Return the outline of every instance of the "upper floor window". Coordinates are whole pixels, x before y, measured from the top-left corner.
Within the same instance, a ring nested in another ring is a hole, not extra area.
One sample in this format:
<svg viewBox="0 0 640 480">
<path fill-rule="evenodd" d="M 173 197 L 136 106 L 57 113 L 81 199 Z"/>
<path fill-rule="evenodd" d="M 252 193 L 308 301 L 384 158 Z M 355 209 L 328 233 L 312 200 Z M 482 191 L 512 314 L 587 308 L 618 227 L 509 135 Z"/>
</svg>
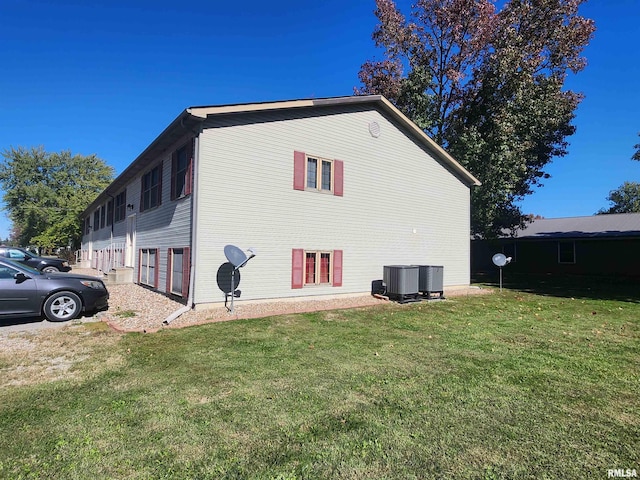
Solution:
<svg viewBox="0 0 640 480">
<path fill-rule="evenodd" d="M 100 217 L 100 210 L 98 209 L 94 212 L 93 219 L 93 230 L 95 231 L 99 229 Z"/>
<path fill-rule="evenodd" d="M 113 224 L 114 216 L 114 201 L 113 199 L 108 201 L 107 206 L 107 211 L 106 213 L 107 217 L 106 222 L 107 226 L 111 225 Z"/>
<path fill-rule="evenodd" d="M 100 228 L 104 228 L 105 227 L 106 219 L 106 210 L 105 205 L 102 205 L 100 208 Z"/>
<path fill-rule="evenodd" d="M 307 188 L 331 192 L 333 183 L 332 181 L 333 173 L 333 161 L 311 157 L 307 157 L 306 170 Z"/>
<path fill-rule="evenodd" d="M 126 215 L 126 190 L 125 190 L 115 196 L 115 204 L 114 221 L 116 222 L 124 220 Z"/>
<path fill-rule="evenodd" d="M 342 160 L 332 160 L 309 155 L 303 152 L 294 151 L 294 190 L 300 190 L 315 191 L 331 193 L 337 196 L 343 196 L 344 172 L 344 166 Z"/>
<path fill-rule="evenodd" d="M 161 198 L 162 190 L 161 186 L 162 182 L 162 164 L 160 164 L 142 176 L 141 196 L 140 211 L 144 211 L 148 209 L 161 205 Z"/>
<path fill-rule="evenodd" d="M 175 151 L 172 157 L 171 195 L 172 200 L 183 197 L 191 193 L 192 184 L 191 180 L 192 158 L 192 141 L 190 140 L 187 144 Z"/>
</svg>

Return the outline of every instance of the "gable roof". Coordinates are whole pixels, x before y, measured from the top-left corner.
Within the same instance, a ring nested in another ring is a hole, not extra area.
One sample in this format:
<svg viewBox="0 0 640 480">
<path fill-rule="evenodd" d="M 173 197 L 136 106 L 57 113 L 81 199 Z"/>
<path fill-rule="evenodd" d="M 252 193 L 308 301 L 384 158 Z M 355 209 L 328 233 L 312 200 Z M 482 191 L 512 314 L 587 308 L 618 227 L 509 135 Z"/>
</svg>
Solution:
<svg viewBox="0 0 640 480">
<path fill-rule="evenodd" d="M 640 213 L 628 213 L 624 214 L 606 214 L 590 216 L 546 219 L 537 219 L 522 229 L 516 231 L 515 238 L 522 239 L 571 238 L 595 238 L 618 237 L 640 237 Z"/>
<path fill-rule="evenodd" d="M 368 95 L 364 96 L 354 96 L 280 101 L 212 106 L 196 106 L 185 109 L 85 210 L 80 216 L 84 216 L 118 193 L 132 180 L 143 171 L 150 167 L 160 154 L 188 132 L 198 133 L 203 123 L 212 117 L 222 117 L 226 115 L 245 114 L 278 110 L 315 109 L 334 106 L 365 105 L 369 104 L 387 114 L 409 133 L 411 137 L 431 153 L 446 166 L 468 187 L 480 185 L 480 181 L 475 177 L 382 95 Z"/>
</svg>

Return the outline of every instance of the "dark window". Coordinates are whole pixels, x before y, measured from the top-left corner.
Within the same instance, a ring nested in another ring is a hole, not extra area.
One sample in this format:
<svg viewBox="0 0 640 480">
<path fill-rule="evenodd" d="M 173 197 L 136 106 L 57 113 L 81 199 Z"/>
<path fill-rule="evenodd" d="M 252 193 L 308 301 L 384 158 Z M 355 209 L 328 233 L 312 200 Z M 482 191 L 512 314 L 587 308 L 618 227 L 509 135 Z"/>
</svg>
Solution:
<svg viewBox="0 0 640 480">
<path fill-rule="evenodd" d="M 160 164 L 142 176 L 142 186 L 140 211 L 144 211 L 148 209 L 156 207 L 161 204 L 161 195 L 162 191 L 161 186 L 162 169 Z"/>
<path fill-rule="evenodd" d="M 97 210 L 94 212 L 93 221 L 93 230 L 95 231 L 99 229 L 100 216 L 100 212 L 101 211 Z"/>
<path fill-rule="evenodd" d="M 126 213 L 126 190 L 125 190 L 119 194 L 115 197 L 115 222 L 121 221 L 125 219 Z"/>
<path fill-rule="evenodd" d="M 105 205 L 102 205 L 100 208 L 100 228 L 104 228 L 105 227 L 106 219 L 106 209 Z"/>
<path fill-rule="evenodd" d="M 106 222 L 107 226 L 111 225 L 113 224 L 114 216 L 114 201 L 113 199 L 107 202 L 107 217 Z"/>
<path fill-rule="evenodd" d="M 559 241 L 558 244 L 558 262 L 571 264 L 575 263 L 575 242 L 571 241 Z"/>
<path fill-rule="evenodd" d="M 191 192 L 191 176 L 192 152 L 191 143 L 190 143 L 175 151 L 172 158 L 172 173 L 171 196 L 172 200 L 180 198 L 190 194 Z"/>
</svg>

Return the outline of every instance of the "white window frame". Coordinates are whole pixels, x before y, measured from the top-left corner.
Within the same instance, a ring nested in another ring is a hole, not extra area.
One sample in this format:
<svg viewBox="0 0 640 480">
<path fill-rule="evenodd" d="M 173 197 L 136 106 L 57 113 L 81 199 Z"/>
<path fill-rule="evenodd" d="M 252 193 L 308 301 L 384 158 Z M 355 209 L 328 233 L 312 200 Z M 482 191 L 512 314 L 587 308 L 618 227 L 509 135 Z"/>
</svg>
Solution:
<svg viewBox="0 0 640 480">
<path fill-rule="evenodd" d="M 311 191 L 315 191 L 334 194 L 335 181 L 334 177 L 335 175 L 334 160 L 323 158 L 318 156 L 310 155 L 306 155 L 305 162 L 304 180 L 305 182 L 305 190 Z M 329 164 L 330 172 L 330 189 L 322 188 L 322 177 L 323 163 Z M 309 163 L 315 159 L 316 163 L 315 186 L 309 186 Z"/>
<path fill-rule="evenodd" d="M 175 260 L 176 256 L 176 251 L 180 251 L 180 256 L 182 260 L 179 268 L 180 275 L 184 275 L 184 270 L 185 252 L 183 247 L 178 247 L 176 248 L 170 248 L 170 261 L 171 269 L 167 272 L 170 276 L 170 282 L 169 280 L 170 289 L 169 293 L 180 296 L 184 296 L 182 289 L 184 283 L 184 279 L 182 277 L 179 286 L 179 291 L 174 290 L 174 275 L 176 272 L 176 264 Z"/>
<path fill-rule="evenodd" d="M 140 261 L 139 265 L 140 271 L 139 277 L 140 279 L 140 283 L 154 288 L 158 287 L 155 284 L 155 278 L 156 272 L 155 272 L 157 256 L 159 254 L 159 250 L 156 248 L 140 248 Z M 150 261 L 152 251 L 154 254 L 154 260 L 152 264 Z M 144 270 L 143 267 L 144 263 L 143 259 L 146 255 L 146 264 Z M 151 272 L 151 279 L 149 276 Z"/>
<path fill-rule="evenodd" d="M 333 251 L 327 250 L 304 250 L 303 260 L 304 258 L 303 283 L 304 286 L 312 286 L 316 285 L 320 286 L 325 285 L 333 285 L 333 266 L 334 258 Z M 323 255 L 329 255 L 329 261 L 328 282 L 320 282 L 321 272 L 320 264 L 321 266 L 321 260 Z M 315 255 L 315 265 L 314 282 L 307 282 L 307 255 Z"/>
</svg>

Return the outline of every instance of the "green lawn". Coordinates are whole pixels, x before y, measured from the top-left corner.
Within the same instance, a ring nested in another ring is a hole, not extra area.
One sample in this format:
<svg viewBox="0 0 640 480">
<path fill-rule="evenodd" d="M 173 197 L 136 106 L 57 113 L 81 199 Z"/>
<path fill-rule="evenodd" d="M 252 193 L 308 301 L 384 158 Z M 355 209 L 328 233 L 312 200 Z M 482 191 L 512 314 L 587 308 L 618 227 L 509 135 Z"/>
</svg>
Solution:
<svg viewBox="0 0 640 480">
<path fill-rule="evenodd" d="M 608 469 L 640 469 L 640 297 L 637 285 L 617 285 L 617 299 L 598 294 L 598 288 L 545 290 L 545 294 L 509 289 L 491 295 L 457 298 L 436 302 L 284 316 L 214 324 L 153 334 L 118 335 L 92 324 L 52 334 L 41 348 L 69 349 L 73 367 L 53 381 L 29 369 L 29 355 L 0 355 L 0 374 L 19 378 L 19 371 L 26 371 L 26 385 L 6 384 L 0 391 L 0 478 L 94 479 L 225 478 L 277 479 L 546 478 L 607 478 Z"/>
</svg>

